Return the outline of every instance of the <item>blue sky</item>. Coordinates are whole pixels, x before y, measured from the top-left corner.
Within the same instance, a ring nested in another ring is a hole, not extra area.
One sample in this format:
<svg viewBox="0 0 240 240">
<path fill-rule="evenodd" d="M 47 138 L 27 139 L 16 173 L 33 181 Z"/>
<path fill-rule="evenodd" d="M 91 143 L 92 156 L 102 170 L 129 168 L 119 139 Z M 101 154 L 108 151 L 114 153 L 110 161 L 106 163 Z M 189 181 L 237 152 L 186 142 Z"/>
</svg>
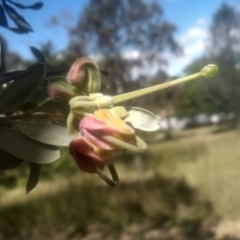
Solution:
<svg viewBox="0 0 240 240">
<path fill-rule="evenodd" d="M 158 0 L 163 9 L 165 19 L 177 26 L 175 37 L 183 48 L 184 56 L 177 57 L 169 53 L 166 53 L 166 57 L 169 63 L 166 69 L 169 74 L 172 75 L 181 74 L 183 68 L 195 58 L 201 56 L 207 44 L 208 34 L 208 30 L 211 23 L 212 15 L 219 9 L 220 5 L 224 2 L 232 6 L 240 11 L 240 0 L 227 0 L 223 1 L 219 0 L 200 1 L 186 0 Z M 0 27 L 0 32 L 8 41 L 9 50 L 19 53 L 23 58 L 32 58 L 32 55 L 29 49 L 29 46 L 33 46 L 38 47 L 46 41 L 51 40 L 54 45 L 54 51 L 64 50 L 68 44 L 68 29 L 74 26 L 83 7 L 87 2 L 87 0 L 43 0 L 45 6 L 40 10 L 36 11 L 28 10 L 18 10 L 18 12 L 24 14 L 25 19 L 32 25 L 34 32 L 26 35 L 18 35 Z M 40 0 L 25 0 L 24 4 L 31 4 Z M 15 0 L 17 2 L 22 2 L 21 0 Z M 52 27 L 47 27 L 47 25 L 52 25 Z M 136 51 L 132 53 L 136 55 Z M 58 24 L 54 25 L 57 21 Z"/>
</svg>

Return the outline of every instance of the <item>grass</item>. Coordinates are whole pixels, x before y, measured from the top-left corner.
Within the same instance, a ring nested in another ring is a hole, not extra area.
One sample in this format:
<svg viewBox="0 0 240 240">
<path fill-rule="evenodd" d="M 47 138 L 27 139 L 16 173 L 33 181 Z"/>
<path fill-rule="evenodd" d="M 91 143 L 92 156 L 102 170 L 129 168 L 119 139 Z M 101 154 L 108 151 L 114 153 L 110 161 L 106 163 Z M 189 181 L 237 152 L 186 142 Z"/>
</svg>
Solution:
<svg viewBox="0 0 240 240">
<path fill-rule="evenodd" d="M 239 149 L 240 137 L 239 132 L 235 130 L 214 134 L 211 128 L 204 128 L 192 132 L 196 135 L 162 144 L 163 152 L 157 144 L 151 145 L 152 158 L 156 159 L 160 156 L 158 168 L 161 168 L 161 172 L 169 174 L 169 172 L 171 176 L 182 177 L 192 186 L 196 188 L 204 195 L 209 197 L 219 215 L 229 219 L 237 219 L 240 215 L 240 209 L 239 205 L 240 201 L 240 194 L 238 190 L 240 187 L 240 181 L 239 177 L 240 173 L 240 147 Z M 188 132 L 190 135 L 191 131 Z"/>
<path fill-rule="evenodd" d="M 116 188 L 110 188 L 101 182 L 97 176 L 79 172 L 75 175 L 51 181 L 41 182 L 34 191 L 27 195 L 22 187 L 3 193 L 0 197 L 0 239 L 87 239 L 92 233 L 92 239 L 130 239 L 212 239 L 213 232 L 210 227 L 206 229 L 210 222 L 216 222 L 220 220 L 237 220 L 240 215 L 240 182 L 239 178 L 240 166 L 240 150 L 239 146 L 240 138 L 239 133 L 233 130 L 215 134 L 213 126 L 176 133 L 174 139 L 170 141 L 161 140 L 150 145 L 149 152 L 142 156 L 142 161 L 139 157 L 134 159 L 131 155 L 117 156 L 116 162 L 121 180 L 120 186 Z M 161 236 L 166 236 L 166 238 L 153 238 L 155 232 Z"/>
</svg>

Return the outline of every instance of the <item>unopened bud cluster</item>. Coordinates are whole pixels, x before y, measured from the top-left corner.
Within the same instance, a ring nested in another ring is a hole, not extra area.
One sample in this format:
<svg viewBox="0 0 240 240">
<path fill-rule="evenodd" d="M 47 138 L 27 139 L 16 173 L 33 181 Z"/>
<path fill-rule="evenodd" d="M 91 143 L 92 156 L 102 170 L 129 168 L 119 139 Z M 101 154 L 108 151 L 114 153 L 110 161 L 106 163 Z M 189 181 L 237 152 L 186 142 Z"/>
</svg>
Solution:
<svg viewBox="0 0 240 240">
<path fill-rule="evenodd" d="M 69 99 L 75 96 L 82 95 L 86 95 L 94 93 L 98 93 L 100 89 L 101 83 L 100 73 L 97 65 L 92 59 L 85 57 L 76 60 L 72 65 L 66 77 L 66 78 L 61 76 L 57 76 L 49 80 L 47 89 L 50 97 L 53 101 L 58 102 L 67 99 Z"/>
</svg>

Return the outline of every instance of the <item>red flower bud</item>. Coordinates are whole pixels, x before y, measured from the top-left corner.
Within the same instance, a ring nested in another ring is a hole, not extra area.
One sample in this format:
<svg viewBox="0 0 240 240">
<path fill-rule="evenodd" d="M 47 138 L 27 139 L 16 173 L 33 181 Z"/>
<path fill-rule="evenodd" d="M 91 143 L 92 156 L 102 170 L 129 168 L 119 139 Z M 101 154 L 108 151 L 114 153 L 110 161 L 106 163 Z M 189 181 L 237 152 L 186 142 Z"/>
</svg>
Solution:
<svg viewBox="0 0 240 240">
<path fill-rule="evenodd" d="M 122 120 L 117 116 L 112 113 L 109 109 L 101 109 L 94 112 L 94 115 L 90 114 L 83 118 L 79 124 L 79 130 L 81 133 L 77 138 L 70 143 L 69 148 L 69 152 L 74 158 L 79 168 L 83 171 L 90 173 L 96 173 L 106 182 L 111 186 L 116 186 L 118 182 L 118 178 L 117 173 L 114 167 L 111 154 L 112 151 L 122 149 L 126 149 L 131 150 L 137 152 L 141 152 L 146 150 L 147 145 L 137 136 L 135 134 L 134 130 L 130 127 Z M 107 165 L 112 176 L 112 180 L 107 177 L 101 170 L 103 169 L 105 165 Z"/>
<path fill-rule="evenodd" d="M 95 93 L 99 91 L 100 89 L 101 84 L 100 73 L 97 64 L 91 59 L 87 57 L 83 57 L 76 60 L 72 65 L 67 75 L 67 81 L 78 89 L 78 90 L 83 91 L 86 93 Z"/>
<path fill-rule="evenodd" d="M 79 168 L 83 171 L 90 173 L 94 173 L 96 172 L 95 167 L 102 169 L 103 169 L 105 165 L 111 165 L 112 163 L 111 153 L 108 151 L 101 149 L 97 147 L 91 143 L 86 139 L 80 136 L 75 139 L 70 143 L 69 148 L 69 152 L 74 158 Z"/>
<path fill-rule="evenodd" d="M 57 76 L 52 79 L 49 82 L 47 86 L 48 95 L 49 95 L 52 100 L 52 101 L 57 102 L 74 97 L 78 92 L 78 90 L 70 84 L 68 83 L 64 77 Z"/>
</svg>

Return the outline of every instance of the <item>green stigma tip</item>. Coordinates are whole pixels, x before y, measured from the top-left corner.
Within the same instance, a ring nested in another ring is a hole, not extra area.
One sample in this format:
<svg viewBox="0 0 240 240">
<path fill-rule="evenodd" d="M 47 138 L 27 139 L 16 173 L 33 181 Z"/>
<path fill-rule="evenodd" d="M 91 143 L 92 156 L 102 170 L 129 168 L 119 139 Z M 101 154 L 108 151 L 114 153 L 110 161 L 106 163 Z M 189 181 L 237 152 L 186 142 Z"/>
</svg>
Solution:
<svg viewBox="0 0 240 240">
<path fill-rule="evenodd" d="M 213 64 L 210 64 L 206 66 L 201 69 L 201 72 L 202 76 L 207 77 L 211 77 L 215 75 L 216 75 L 217 71 L 218 73 L 218 69 L 217 65 Z"/>
</svg>

